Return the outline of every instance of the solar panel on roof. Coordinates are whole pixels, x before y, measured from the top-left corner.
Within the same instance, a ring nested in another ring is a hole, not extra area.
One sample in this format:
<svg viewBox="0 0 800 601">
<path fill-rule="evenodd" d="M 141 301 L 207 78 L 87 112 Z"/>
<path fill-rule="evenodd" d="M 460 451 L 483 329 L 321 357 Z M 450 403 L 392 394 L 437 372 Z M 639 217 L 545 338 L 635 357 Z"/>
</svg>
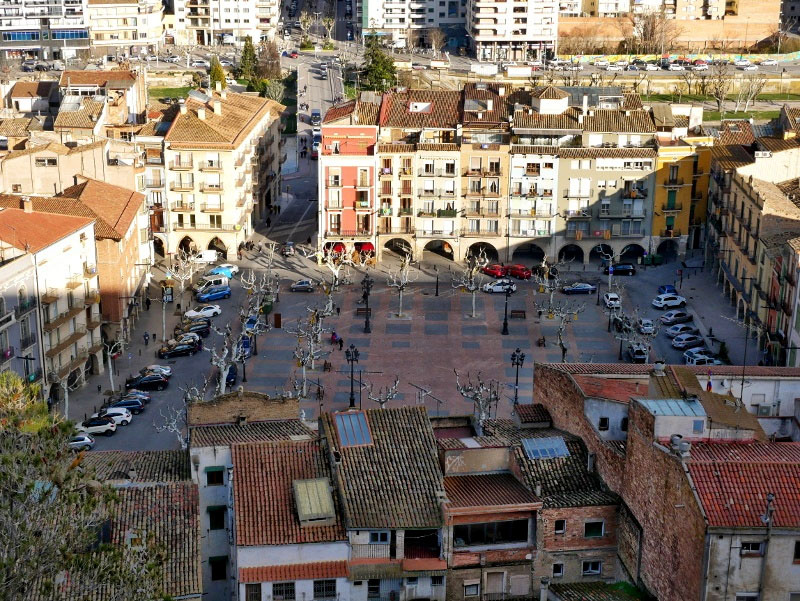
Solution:
<svg viewBox="0 0 800 601">
<path fill-rule="evenodd" d="M 367 423 L 365 414 L 362 412 L 350 412 L 346 413 L 341 413 L 336 415 L 336 423 L 339 436 L 340 442 L 343 447 L 361 445 L 367 445 L 372 443 L 371 436 Z"/>
<path fill-rule="evenodd" d="M 523 439 L 522 443 L 526 454 L 529 459 L 543 459 L 561 457 L 568 457 L 570 454 L 562 437 L 545 437 L 543 438 L 533 438 Z"/>
</svg>

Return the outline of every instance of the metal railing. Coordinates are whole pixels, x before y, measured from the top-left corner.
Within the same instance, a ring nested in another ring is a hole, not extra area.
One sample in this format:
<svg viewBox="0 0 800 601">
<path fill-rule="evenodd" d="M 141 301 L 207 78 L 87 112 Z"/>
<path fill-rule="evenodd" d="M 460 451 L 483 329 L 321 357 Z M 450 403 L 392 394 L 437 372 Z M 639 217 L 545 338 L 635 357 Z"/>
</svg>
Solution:
<svg viewBox="0 0 800 601">
<path fill-rule="evenodd" d="M 240 229 L 242 228 L 239 224 L 225 224 L 215 225 L 210 223 L 204 224 L 178 223 L 174 225 L 174 230 L 214 231 L 232 231 Z"/>
<path fill-rule="evenodd" d="M 200 184 L 200 191 L 204 193 L 217 193 L 223 191 L 223 187 L 221 183 L 206 183 L 208 182 Z"/>
<path fill-rule="evenodd" d="M 575 219 L 590 218 L 591 214 L 588 209 L 581 209 L 579 210 L 568 210 L 564 212 L 565 218 L 570 219 Z"/>
<path fill-rule="evenodd" d="M 189 179 L 191 180 L 176 181 L 170 184 L 170 189 L 173 191 L 193 191 L 195 183 L 193 179 Z"/>
<path fill-rule="evenodd" d="M 181 212 L 185 211 L 192 212 L 195 210 L 195 203 L 193 202 L 176 201 L 171 204 L 171 210 Z"/>
<path fill-rule="evenodd" d="M 15 356 L 15 350 L 13 346 L 6 347 L 8 348 L 0 350 L 0 365 L 6 363 Z"/>
<path fill-rule="evenodd" d="M 662 236 L 660 237 L 671 238 L 680 237 L 681 235 L 681 230 L 671 229 L 667 229 L 669 230 L 662 230 L 660 235 Z"/>
<path fill-rule="evenodd" d="M 684 180 L 683 178 L 673 177 L 669 177 L 665 180 L 664 185 L 669 186 L 683 186 L 684 184 Z"/>
<path fill-rule="evenodd" d="M 325 238 L 341 238 L 363 236 L 371 236 L 372 232 L 369 230 L 344 230 L 341 229 L 337 230 L 330 230 L 325 232 Z"/>
<path fill-rule="evenodd" d="M 224 208 L 224 203 L 201 203 L 201 211 L 206 212 L 215 212 L 213 213 L 223 212 Z"/>
<path fill-rule="evenodd" d="M 23 298 L 19 299 L 18 304 L 14 309 L 15 317 L 18 319 L 23 315 L 33 310 L 37 307 L 37 300 L 35 296 L 30 296 Z"/>
<path fill-rule="evenodd" d="M 26 336 L 20 338 L 20 349 L 22 350 L 27 348 L 35 344 L 37 340 L 37 337 L 35 333 L 31 333 L 30 335 Z"/>
<path fill-rule="evenodd" d="M 193 161 L 185 161 L 175 160 L 170 163 L 170 169 L 177 170 L 189 170 L 193 169 Z"/>
<path fill-rule="evenodd" d="M 146 188 L 161 188 L 164 184 L 164 180 L 160 179 L 145 179 L 144 182 Z"/>
<path fill-rule="evenodd" d="M 594 189 L 590 188 L 589 190 L 585 190 L 571 191 L 568 189 L 564 189 L 563 194 L 564 197 L 573 198 L 588 198 L 593 196 Z"/>
<path fill-rule="evenodd" d="M 407 234 L 411 235 L 415 233 L 415 228 L 411 226 L 405 227 L 387 227 L 379 226 L 378 229 L 377 234 L 381 235 L 392 234 Z"/>
<path fill-rule="evenodd" d="M 670 203 L 662 203 L 662 211 L 670 212 L 671 211 L 681 211 L 683 207 L 682 208 L 682 203 L 672 203 L 670 206 Z"/>
</svg>

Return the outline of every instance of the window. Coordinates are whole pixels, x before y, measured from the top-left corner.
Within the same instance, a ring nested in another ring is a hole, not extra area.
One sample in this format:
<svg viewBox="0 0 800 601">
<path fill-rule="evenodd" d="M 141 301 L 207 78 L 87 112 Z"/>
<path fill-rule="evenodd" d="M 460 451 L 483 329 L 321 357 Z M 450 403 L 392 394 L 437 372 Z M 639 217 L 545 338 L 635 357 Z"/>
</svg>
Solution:
<svg viewBox="0 0 800 601">
<path fill-rule="evenodd" d="M 737 593 L 734 601 L 758 601 L 759 597 L 758 593 Z"/>
<path fill-rule="evenodd" d="M 221 530 L 225 528 L 226 506 L 209 506 L 207 510 L 209 517 L 209 530 Z"/>
<path fill-rule="evenodd" d="M 314 585 L 314 599 L 336 599 L 336 579 L 327 579 L 325 580 L 314 580 L 313 587 Z"/>
<path fill-rule="evenodd" d="M 559 519 L 555 520 L 554 531 L 555 534 L 564 534 L 566 530 L 566 519 Z"/>
<path fill-rule="evenodd" d="M 214 581 L 227 580 L 227 572 L 228 556 L 217 556 L 215 557 L 209 557 L 209 564 L 211 571 L 211 580 Z"/>
<path fill-rule="evenodd" d="M 468 597 L 477 596 L 480 594 L 480 583 L 469 583 L 471 584 L 464 583 L 464 597 Z"/>
<path fill-rule="evenodd" d="M 604 523 L 601 519 L 601 521 L 596 521 L 586 522 L 584 525 L 584 538 L 591 538 L 602 537 L 604 534 Z"/>
<path fill-rule="evenodd" d="M 790 593 L 789 596 L 789 601 L 800 601 L 800 592 L 796 592 L 794 593 Z"/>
<path fill-rule="evenodd" d="M 800 541 L 795 541 L 794 551 L 793 556 L 793 563 L 800 563 Z"/>
<path fill-rule="evenodd" d="M 516 543 L 526 543 L 528 539 L 528 519 L 517 520 L 459 525 L 454 526 L 454 546 L 458 547 Z"/>
<path fill-rule="evenodd" d="M 261 583 L 250 583 L 245 585 L 245 601 L 261 601 Z"/>
<path fill-rule="evenodd" d="M 553 578 L 558 578 L 563 577 L 564 573 L 564 563 L 553 563 L 552 574 Z"/>
<path fill-rule="evenodd" d="M 622 431 L 627 432 L 628 431 L 628 427 L 629 419 L 628 417 L 625 417 L 621 419 L 620 428 Z"/>
<path fill-rule="evenodd" d="M 214 466 L 205 468 L 207 481 L 206 486 L 222 486 L 224 483 L 224 468 L 221 466 Z"/>
<path fill-rule="evenodd" d="M 368 579 L 368 589 L 367 598 L 380 598 L 380 579 Z"/>
<path fill-rule="evenodd" d="M 295 598 L 295 582 L 279 582 L 273 584 L 273 599 L 277 601 L 293 601 Z"/>
<path fill-rule="evenodd" d="M 704 420 L 694 420 L 693 423 L 693 433 L 698 434 L 702 434 L 704 430 L 704 424 L 705 424 Z"/>
<path fill-rule="evenodd" d="M 744 556 L 761 556 L 763 553 L 763 543 L 759 541 L 759 542 L 750 541 L 744 542 L 741 543 L 740 554 Z"/>
<path fill-rule="evenodd" d="M 418 577 L 408 577 L 405 579 L 407 585 L 417 585 L 418 583 Z"/>
<path fill-rule="evenodd" d="M 601 574 L 601 561 L 597 560 L 591 560 L 587 561 L 582 561 L 582 575 L 597 575 Z"/>
<path fill-rule="evenodd" d="M 389 531 L 383 531 L 381 532 L 370 532 L 370 544 L 389 544 Z"/>
<path fill-rule="evenodd" d="M 598 429 L 601 431 L 605 431 L 609 430 L 609 418 L 607 417 L 600 417 L 599 420 L 598 425 Z"/>
<path fill-rule="evenodd" d="M 12 192 L 18 193 L 22 193 L 22 188 L 21 184 L 13 184 L 12 187 Z M 800 319 L 800 312 L 798 312 L 798 319 Z"/>
<path fill-rule="evenodd" d="M 443 586 L 444 584 L 444 577 L 440 575 L 436 576 L 431 576 L 431 586 L 437 587 L 438 586 Z"/>
</svg>

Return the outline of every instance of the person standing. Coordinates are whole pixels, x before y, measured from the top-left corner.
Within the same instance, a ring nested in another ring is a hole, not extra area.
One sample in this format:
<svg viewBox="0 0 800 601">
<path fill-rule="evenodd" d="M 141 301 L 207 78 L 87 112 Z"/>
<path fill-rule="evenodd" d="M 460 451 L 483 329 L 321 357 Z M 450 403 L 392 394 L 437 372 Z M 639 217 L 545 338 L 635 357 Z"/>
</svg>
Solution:
<svg viewBox="0 0 800 601">
<path fill-rule="evenodd" d="M 148 332 L 145 332 L 143 336 L 145 346 L 148 346 L 149 340 L 149 336 Z"/>
<path fill-rule="evenodd" d="M 344 345 L 343 338 L 341 337 L 338 338 L 339 349 L 340 351 L 342 350 Z"/>
</svg>

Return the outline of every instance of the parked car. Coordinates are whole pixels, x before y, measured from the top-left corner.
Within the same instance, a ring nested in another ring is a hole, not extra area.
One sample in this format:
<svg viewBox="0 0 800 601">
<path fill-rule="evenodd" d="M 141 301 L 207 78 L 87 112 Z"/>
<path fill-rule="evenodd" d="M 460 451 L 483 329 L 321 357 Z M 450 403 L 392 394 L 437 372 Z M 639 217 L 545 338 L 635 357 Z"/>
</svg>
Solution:
<svg viewBox="0 0 800 601">
<path fill-rule="evenodd" d="M 703 337 L 698 334 L 683 334 L 674 338 L 672 342 L 672 346 L 677 349 L 684 349 L 696 346 L 703 346 L 705 343 Z"/>
<path fill-rule="evenodd" d="M 299 53 L 297 50 L 293 50 L 288 52 L 288 57 L 293 59 L 297 59 L 299 57 Z"/>
<path fill-rule="evenodd" d="M 224 275 L 216 274 L 212 275 L 204 276 L 197 281 L 192 287 L 195 293 L 203 292 L 214 286 L 229 286 L 229 279 Z"/>
<path fill-rule="evenodd" d="M 70 438 L 68 445 L 70 449 L 82 451 L 91 450 L 95 444 L 95 440 L 90 434 L 83 432 L 85 433 L 80 433 Z"/>
<path fill-rule="evenodd" d="M 648 362 L 649 356 L 649 349 L 646 344 L 634 342 L 629 344 L 626 350 L 627 355 L 631 362 L 637 364 L 643 364 Z"/>
<path fill-rule="evenodd" d="M 759 66 L 777 66 L 779 62 L 775 59 L 765 59 L 758 62 Z"/>
<path fill-rule="evenodd" d="M 609 61 L 605 59 L 598 59 L 593 62 L 593 66 L 600 67 L 606 67 L 609 65 Z"/>
<path fill-rule="evenodd" d="M 677 290 L 674 286 L 669 284 L 667 284 L 659 286 L 658 290 L 658 294 L 660 295 L 665 294 L 677 294 Z"/>
<path fill-rule="evenodd" d="M 747 59 L 738 59 L 733 62 L 734 66 L 738 67 L 742 67 L 747 66 L 751 64 L 749 60 Z"/>
<path fill-rule="evenodd" d="M 303 279 L 295 282 L 290 285 L 290 291 L 295 292 L 306 292 L 310 293 L 313 292 L 315 287 L 313 282 L 307 279 Z"/>
<path fill-rule="evenodd" d="M 647 71 L 658 71 L 661 69 L 660 68 L 657 64 L 653 63 L 647 63 L 644 68 Z"/>
<path fill-rule="evenodd" d="M 693 324 L 687 323 L 680 323 L 669 327 L 665 331 L 666 336 L 670 338 L 674 338 L 682 334 L 693 334 L 698 332 L 698 330 Z"/>
<path fill-rule="evenodd" d="M 577 282 L 570 285 L 562 287 L 562 292 L 567 295 L 576 294 L 591 294 L 597 291 L 597 287 L 591 284 L 582 282 Z"/>
<path fill-rule="evenodd" d="M 116 425 L 126 426 L 132 421 L 132 414 L 128 409 L 120 407 L 116 408 L 109 407 L 105 407 L 98 412 L 93 414 L 91 417 L 107 417 L 113 419 Z"/>
<path fill-rule="evenodd" d="M 184 317 L 192 319 L 199 317 L 210 318 L 221 314 L 221 307 L 218 305 L 199 305 L 185 312 Z"/>
<path fill-rule="evenodd" d="M 226 376 L 226 386 L 231 387 L 235 385 L 237 380 L 238 374 L 238 369 L 235 363 L 232 363 L 229 367 Z"/>
<path fill-rule="evenodd" d="M 188 333 L 193 333 L 204 338 L 210 334 L 210 327 L 208 323 L 201 321 L 192 322 L 176 325 L 173 331 L 178 343 L 182 344 L 189 343 L 189 341 L 184 339 L 180 339 L 180 335 Z"/>
<path fill-rule="evenodd" d="M 108 436 L 111 436 L 115 433 L 117 426 L 116 422 L 110 417 L 91 417 L 81 423 L 77 428 L 79 433 L 94 434 L 100 434 Z"/>
<path fill-rule="evenodd" d="M 507 274 L 514 278 L 526 280 L 531 278 L 533 272 L 528 268 L 521 264 L 513 264 L 509 266 L 508 265 Z"/>
<path fill-rule="evenodd" d="M 746 71 L 756 71 L 758 70 L 758 66 L 754 64 L 750 64 L 750 65 L 743 66 L 741 67 L 737 67 L 741 70 Z"/>
<path fill-rule="evenodd" d="M 207 276 L 217 275 L 221 275 L 231 279 L 234 274 L 238 273 L 239 267 L 236 265 L 228 263 L 224 263 L 214 267 L 204 274 Z"/>
<path fill-rule="evenodd" d="M 155 373 L 160 374 L 168 378 L 172 376 L 172 367 L 155 364 L 151 364 L 141 369 L 139 373 L 142 374 L 151 373 Z"/>
<path fill-rule="evenodd" d="M 687 356 L 684 352 L 684 360 L 686 365 L 695 366 L 722 365 L 722 361 L 710 356 L 702 354 L 691 355 Z"/>
<path fill-rule="evenodd" d="M 516 291 L 517 287 L 513 281 L 507 278 L 502 278 L 495 281 L 484 284 L 483 291 L 487 293 L 505 293 L 507 289 L 512 293 Z"/>
<path fill-rule="evenodd" d="M 157 356 L 162 359 L 167 359 L 181 356 L 194 355 L 197 350 L 196 345 L 184 343 L 179 343 L 174 345 L 166 345 L 161 347 L 157 352 Z"/>
<path fill-rule="evenodd" d="M 126 380 L 125 385 L 126 389 L 134 388 L 140 390 L 164 390 L 169 384 L 169 380 L 165 375 L 154 373 L 144 373 Z"/>
<path fill-rule="evenodd" d="M 661 294 L 654 298 L 651 303 L 653 307 L 660 309 L 681 308 L 686 306 L 686 299 L 681 296 L 673 294 Z"/>
<path fill-rule="evenodd" d="M 246 321 L 243 327 L 245 333 L 249 334 L 253 332 L 260 333 L 265 325 L 259 321 L 259 315 L 250 315 Z"/>
<path fill-rule="evenodd" d="M 708 70 L 709 66 L 707 64 L 703 63 L 701 64 L 695 64 L 692 68 L 693 71 L 701 71 Z"/>
<path fill-rule="evenodd" d="M 145 407 L 145 403 L 138 399 L 124 399 L 112 403 L 107 407 L 116 408 L 124 408 L 130 411 L 134 415 L 139 415 L 143 411 Z"/>
<path fill-rule="evenodd" d="M 624 67 L 617 65 L 608 65 L 605 69 L 605 70 L 610 72 L 615 71 L 624 71 Z"/>
<path fill-rule="evenodd" d="M 664 325 L 670 325 L 692 321 L 693 319 L 692 315 L 682 309 L 674 309 L 676 310 L 671 310 L 663 314 L 660 319 Z"/>
<path fill-rule="evenodd" d="M 282 256 L 287 257 L 295 255 L 295 247 L 293 242 L 288 241 L 281 247 L 281 252 Z"/>
<path fill-rule="evenodd" d="M 201 338 L 198 333 L 194 332 L 182 332 L 176 335 L 174 333 L 174 338 L 168 341 L 170 345 L 171 344 L 176 344 L 180 343 L 193 344 L 195 345 L 198 351 L 203 349 L 203 343 Z"/>
<path fill-rule="evenodd" d="M 114 396 L 109 400 L 113 401 L 129 399 L 135 399 L 143 401 L 146 404 L 150 403 L 153 397 L 143 391 L 132 389 L 121 393 L 118 395 Z"/>
<path fill-rule="evenodd" d="M 507 267 L 499 264 L 489 264 L 481 268 L 481 271 L 485 274 L 497 278 L 501 278 L 508 274 Z"/>
<path fill-rule="evenodd" d="M 240 342 L 239 341 L 240 356 L 247 358 L 251 357 L 252 351 L 251 340 L 249 336 L 242 336 Z"/>
<path fill-rule="evenodd" d="M 231 60 L 225 59 L 221 59 L 219 62 L 222 67 L 229 68 L 234 66 L 234 64 Z"/>
<path fill-rule="evenodd" d="M 229 286 L 225 285 L 218 286 L 213 286 L 204 291 L 196 293 L 196 300 L 200 302 L 208 302 L 216 300 L 230 298 L 231 294 L 231 290 Z"/>
<path fill-rule="evenodd" d="M 646 318 L 639 318 L 637 325 L 638 331 L 642 334 L 655 334 L 655 325 L 652 319 Z"/>
<path fill-rule="evenodd" d="M 672 63 L 668 65 L 667 70 L 670 71 L 684 71 L 685 67 L 684 66 L 677 63 Z"/>
<path fill-rule="evenodd" d="M 196 59 L 191 61 L 190 65 L 191 67 L 202 68 L 206 68 L 210 67 L 210 63 L 208 61 L 201 59 Z"/>
<path fill-rule="evenodd" d="M 181 61 L 181 57 L 177 55 L 171 55 L 166 58 L 165 57 L 165 62 L 173 63 L 177 63 Z"/>
<path fill-rule="evenodd" d="M 613 269 L 613 275 L 629 275 L 631 276 L 636 274 L 636 270 L 634 265 L 629 263 L 620 263 L 612 265 Z M 605 266 L 603 273 L 605 274 L 609 274 L 610 266 Z"/>
<path fill-rule="evenodd" d="M 618 294 L 614 293 L 605 293 L 603 296 L 603 301 L 606 307 L 610 309 L 616 309 L 621 308 L 621 299 Z"/>
<path fill-rule="evenodd" d="M 63 71 L 65 70 L 65 66 L 63 62 L 59 60 L 57 60 L 52 63 L 51 68 L 54 71 Z"/>
</svg>

